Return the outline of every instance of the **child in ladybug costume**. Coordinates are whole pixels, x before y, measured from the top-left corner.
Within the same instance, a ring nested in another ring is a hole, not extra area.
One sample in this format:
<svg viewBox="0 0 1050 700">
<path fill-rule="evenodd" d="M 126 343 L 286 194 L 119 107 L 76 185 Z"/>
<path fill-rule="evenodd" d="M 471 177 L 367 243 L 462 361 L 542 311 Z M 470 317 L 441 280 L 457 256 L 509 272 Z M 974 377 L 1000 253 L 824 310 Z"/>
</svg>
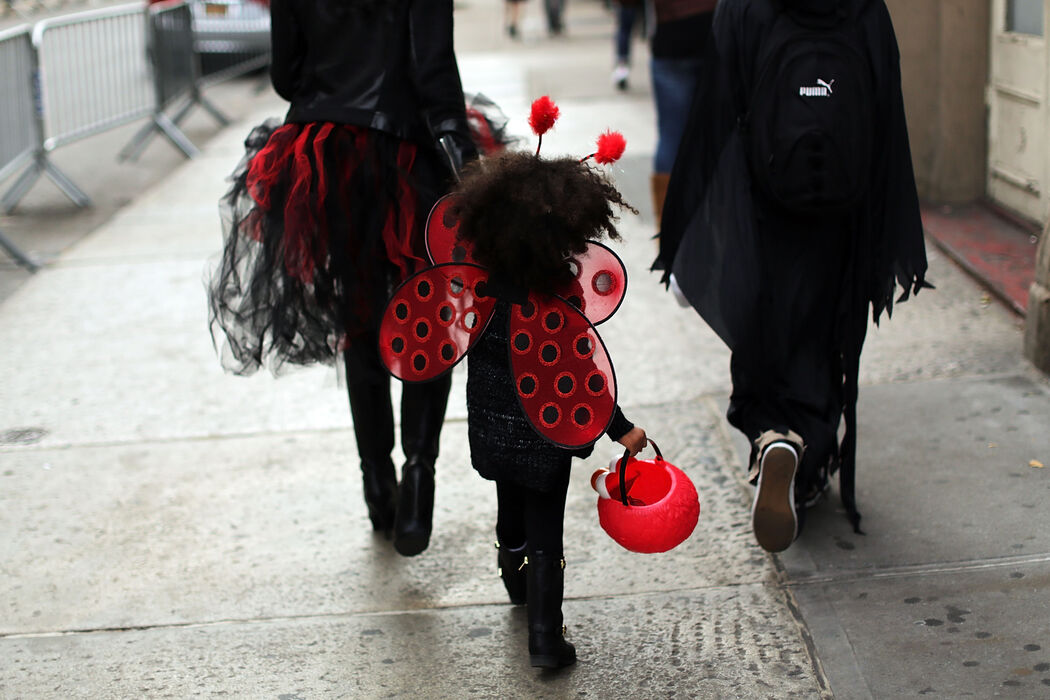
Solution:
<svg viewBox="0 0 1050 700">
<path fill-rule="evenodd" d="M 396 291 L 383 317 L 379 350 L 392 374 L 406 381 L 425 381 L 443 375 L 469 351 L 467 388 L 468 428 L 472 465 L 484 477 L 496 482 L 498 567 L 512 604 L 527 604 L 530 661 L 534 667 L 559 668 L 576 662 L 575 648 L 563 636 L 561 604 L 564 590 L 563 519 L 572 458 L 588 456 L 603 432 L 635 454 L 647 444 L 645 431 L 629 422 L 616 403 L 615 378 L 609 356 L 594 326 L 611 316 L 622 300 L 627 276 L 620 259 L 596 240 L 606 237 L 618 240 L 613 206 L 633 211 L 615 187 L 584 159 L 539 157 L 538 153 L 510 153 L 470 164 L 457 191 L 437 205 L 428 223 L 428 247 L 435 266 L 412 277 Z M 534 102 L 530 123 L 541 139 L 559 113 L 547 97 Z M 613 162 L 623 152 L 623 136 L 607 133 L 601 137 L 594 158 L 600 163 Z"/>
</svg>

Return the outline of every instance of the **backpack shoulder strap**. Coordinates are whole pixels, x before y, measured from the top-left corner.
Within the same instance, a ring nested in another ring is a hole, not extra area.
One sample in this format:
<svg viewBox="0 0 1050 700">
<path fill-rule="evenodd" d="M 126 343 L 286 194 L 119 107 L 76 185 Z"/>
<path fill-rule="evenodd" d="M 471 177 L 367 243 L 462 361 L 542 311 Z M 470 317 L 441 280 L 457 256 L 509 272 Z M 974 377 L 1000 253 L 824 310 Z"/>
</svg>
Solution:
<svg viewBox="0 0 1050 700">
<path fill-rule="evenodd" d="M 857 22 L 872 2 L 872 0 L 845 0 L 850 7 L 844 8 L 844 12 L 843 19 L 847 19 L 853 22 Z"/>
<path fill-rule="evenodd" d="M 738 122 L 745 130 L 749 127 L 750 119 L 756 93 L 765 75 L 771 68 L 768 64 L 773 53 L 777 51 L 787 27 L 792 24 L 792 20 L 783 0 L 760 0 L 762 14 L 759 21 L 766 19 L 768 28 L 756 47 L 754 62 L 752 66 L 751 84 L 747 94 L 739 94 L 737 107 L 739 116 Z M 746 100 L 746 104 L 739 103 Z"/>
<path fill-rule="evenodd" d="M 798 9 L 788 10 L 783 0 L 772 0 L 780 9 L 791 15 L 798 24 L 814 30 L 828 30 L 842 25 L 847 22 L 852 22 L 858 19 L 872 0 L 840 0 L 833 11 L 813 12 Z"/>
</svg>

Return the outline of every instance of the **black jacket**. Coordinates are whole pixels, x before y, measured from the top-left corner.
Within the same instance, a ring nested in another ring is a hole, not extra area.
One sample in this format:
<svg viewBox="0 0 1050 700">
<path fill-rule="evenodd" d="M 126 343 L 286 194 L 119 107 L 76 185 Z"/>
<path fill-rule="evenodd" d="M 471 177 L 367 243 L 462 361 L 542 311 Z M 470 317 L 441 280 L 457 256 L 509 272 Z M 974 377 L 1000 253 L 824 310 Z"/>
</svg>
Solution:
<svg viewBox="0 0 1050 700">
<path fill-rule="evenodd" d="M 376 10 L 363 11 L 347 0 L 271 0 L 272 81 L 277 93 L 291 103 L 286 121 L 299 123 L 321 121 L 356 125 L 386 132 L 399 138 L 420 143 L 431 143 L 443 134 L 454 134 L 460 145 L 469 143 L 462 88 L 453 47 L 453 0 L 395 0 L 379 3 Z"/>
</svg>

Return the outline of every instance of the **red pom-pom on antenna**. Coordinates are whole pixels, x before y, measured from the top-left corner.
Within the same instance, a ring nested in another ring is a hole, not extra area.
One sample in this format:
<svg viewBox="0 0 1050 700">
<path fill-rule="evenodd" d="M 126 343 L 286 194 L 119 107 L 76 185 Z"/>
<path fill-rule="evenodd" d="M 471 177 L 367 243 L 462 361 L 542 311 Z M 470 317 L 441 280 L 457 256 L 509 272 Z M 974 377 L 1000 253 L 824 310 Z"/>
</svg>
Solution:
<svg viewBox="0 0 1050 700">
<path fill-rule="evenodd" d="M 553 127 L 560 113 L 559 109 L 549 96 L 542 96 L 532 103 L 529 121 L 530 126 L 536 135 L 541 136 Z"/>
<path fill-rule="evenodd" d="M 620 132 L 608 131 L 599 136 L 597 143 L 597 151 L 595 154 L 595 160 L 601 164 L 608 164 L 616 161 L 623 155 L 626 145 L 625 137 Z"/>
</svg>

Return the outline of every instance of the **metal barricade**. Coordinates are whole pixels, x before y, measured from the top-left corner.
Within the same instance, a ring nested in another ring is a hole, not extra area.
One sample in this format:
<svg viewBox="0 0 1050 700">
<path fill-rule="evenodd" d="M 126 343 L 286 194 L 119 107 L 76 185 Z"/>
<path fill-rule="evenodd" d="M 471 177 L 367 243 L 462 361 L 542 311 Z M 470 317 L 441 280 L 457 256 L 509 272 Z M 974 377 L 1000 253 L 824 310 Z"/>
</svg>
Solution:
<svg viewBox="0 0 1050 700">
<path fill-rule="evenodd" d="M 201 105 L 223 126 L 230 121 L 201 94 L 205 87 L 264 67 L 270 62 L 268 12 L 221 0 L 174 0 L 149 8 L 141 2 L 46 19 L 33 26 L 29 44 L 24 30 L 2 34 L 7 40 L 0 45 L 0 181 L 27 162 L 31 163 L 0 200 L 3 212 L 12 210 L 43 173 L 78 206 L 87 206 L 91 200 L 48 157 L 58 147 L 147 117 L 151 120 L 118 155 L 122 159 L 139 155 L 152 133 L 162 133 L 189 158 L 199 152 L 177 126 L 193 106 Z M 223 8 L 221 27 L 215 26 L 208 14 Z M 209 58 L 209 74 L 202 77 L 200 67 L 204 58 Z M 186 100 L 170 118 L 166 113 L 180 99 Z"/>
<path fill-rule="evenodd" d="M 2 181 L 26 162 L 30 160 L 39 141 L 36 130 L 33 83 L 34 67 L 34 55 L 28 27 L 20 27 L 0 33 L 0 181 Z"/>
<path fill-rule="evenodd" d="M 160 110 L 167 109 L 184 94 L 186 99 L 168 118 L 160 112 L 152 123 L 140 130 L 120 153 L 120 159 L 135 159 L 142 153 L 152 135 L 163 129 L 166 122 L 178 126 L 194 107 L 199 105 L 221 125 L 226 127 L 231 121 L 202 93 L 206 88 L 266 67 L 270 62 L 269 11 L 226 0 L 186 0 L 183 4 L 174 0 L 150 6 L 150 36 Z"/>
<path fill-rule="evenodd" d="M 194 105 L 200 105 L 223 126 L 230 124 L 225 115 L 202 95 L 193 31 L 192 13 L 188 3 L 172 1 L 151 5 L 148 12 L 149 26 L 148 38 L 149 56 L 152 64 L 156 94 L 156 109 L 151 123 L 140 129 L 119 154 L 121 160 L 137 158 L 145 148 L 151 136 L 158 132 L 164 133 L 174 140 L 181 137 L 181 132 L 172 128 L 178 125 Z M 165 112 L 180 99 L 185 101 L 170 119 Z M 196 150 L 192 145 L 180 146 L 189 156 L 189 149 Z"/>
<path fill-rule="evenodd" d="M 39 268 L 39 264 L 21 250 L 0 230 L 0 248 L 2 248 L 19 264 L 27 268 L 31 272 L 36 272 Z"/>
<path fill-rule="evenodd" d="M 47 158 L 50 152 L 61 146 L 159 113 L 158 98 L 146 50 L 147 25 L 144 3 L 135 3 L 42 20 L 33 26 L 32 37 L 36 60 L 36 109 L 41 139 L 33 168 L 25 173 L 3 200 L 4 209 L 11 210 L 42 173 L 46 173 L 78 206 L 86 206 L 91 200 Z M 161 131 L 188 156 L 196 154 L 196 149 L 174 124 L 167 123 Z"/>
<path fill-rule="evenodd" d="M 149 9 L 149 52 L 153 64 L 158 107 L 164 108 L 194 89 L 197 79 L 191 11 L 188 3 L 170 3 L 153 4 Z"/>
<path fill-rule="evenodd" d="M 13 15 L 25 19 L 37 14 L 52 12 L 62 9 L 67 9 L 77 6 L 96 4 L 105 0 L 0 0 L 0 16 Z"/>
<path fill-rule="evenodd" d="M 235 4 L 220 0 L 205 2 L 201 0 L 190 0 L 193 13 L 196 50 L 200 59 L 201 86 L 205 87 L 229 80 L 266 67 L 270 62 L 269 25 L 269 12 L 263 11 L 249 15 Z M 210 31 L 215 20 L 209 17 L 209 12 L 223 10 L 222 31 Z M 243 14 L 234 14 L 239 9 Z M 257 3 L 263 7 L 266 3 Z"/>
<path fill-rule="evenodd" d="M 34 54 L 28 27 L 18 27 L 0 33 L 0 183 L 33 159 L 39 141 L 34 103 L 33 76 L 34 72 Z M 0 244 L 16 261 L 32 270 L 36 270 L 37 264 L 18 248 L 0 231 Z"/>
<path fill-rule="evenodd" d="M 45 146 L 48 150 L 150 115 L 154 107 L 155 99 L 147 58 L 144 5 L 136 3 L 43 20 L 34 26 L 33 39 L 39 55 Z"/>
</svg>

